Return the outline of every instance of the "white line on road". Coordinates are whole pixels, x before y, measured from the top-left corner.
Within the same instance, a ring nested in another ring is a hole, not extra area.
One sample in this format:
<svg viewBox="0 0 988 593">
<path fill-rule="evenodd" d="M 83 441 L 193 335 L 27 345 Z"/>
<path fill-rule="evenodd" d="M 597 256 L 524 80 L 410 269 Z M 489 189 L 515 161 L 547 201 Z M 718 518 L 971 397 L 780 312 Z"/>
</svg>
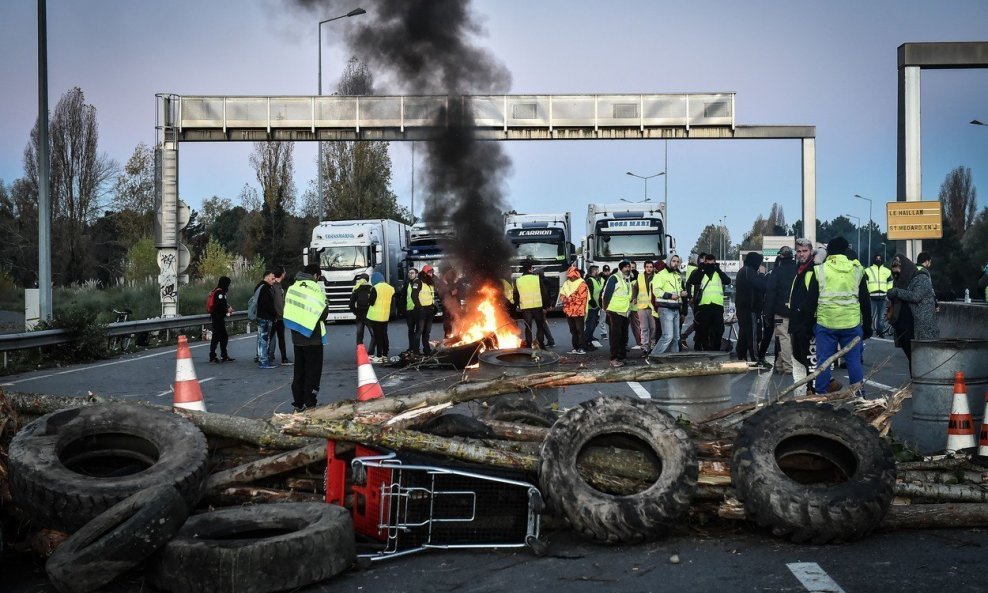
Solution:
<svg viewBox="0 0 988 593">
<path fill-rule="evenodd" d="M 642 399 L 651 399 L 650 393 L 638 382 L 628 382 L 628 384 L 637 396 Z"/>
<path fill-rule="evenodd" d="M 865 380 L 864 383 L 871 386 L 884 390 L 889 391 L 894 391 L 895 389 L 894 387 L 877 382 L 870 380 Z"/>
<path fill-rule="evenodd" d="M 167 390 L 160 393 L 155 396 L 161 398 L 162 397 L 168 394 L 173 393 L 174 389 L 174 385 Z M 200 385 L 209 381 L 215 379 L 215 377 L 209 377 L 207 378 L 199 379 L 198 381 Z"/>
<path fill-rule="evenodd" d="M 806 589 L 809 593 L 845 593 L 843 589 L 816 563 L 788 563 L 787 566 L 792 573 Z"/>
</svg>

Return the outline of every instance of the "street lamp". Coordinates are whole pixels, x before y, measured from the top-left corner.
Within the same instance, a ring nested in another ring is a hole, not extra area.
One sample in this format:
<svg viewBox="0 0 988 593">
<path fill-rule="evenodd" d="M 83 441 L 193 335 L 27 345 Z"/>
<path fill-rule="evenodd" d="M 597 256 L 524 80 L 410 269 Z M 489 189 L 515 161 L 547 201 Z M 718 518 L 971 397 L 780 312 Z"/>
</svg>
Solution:
<svg viewBox="0 0 988 593">
<path fill-rule="evenodd" d="M 870 249 L 872 244 L 871 239 L 871 228 L 873 224 L 872 213 L 872 199 L 864 197 L 858 194 L 854 194 L 854 197 L 865 200 L 869 201 L 869 219 L 868 242 L 868 257 L 867 261 L 870 265 L 872 258 Z"/>
<path fill-rule="evenodd" d="M 326 23 L 344 18 L 362 15 L 367 12 L 361 8 L 356 8 L 343 15 L 320 21 L 318 24 L 318 95 L 322 96 L 322 45 L 321 38 L 322 26 Z M 318 149 L 317 180 L 320 215 L 320 221 L 322 218 L 324 203 L 323 159 L 322 142 L 318 141 Z"/>
<path fill-rule="evenodd" d="M 652 178 L 665 175 L 665 171 L 657 173 L 653 175 L 645 176 L 638 175 L 629 171 L 625 174 L 637 178 L 644 180 L 644 197 L 643 202 L 648 200 L 647 193 L 647 181 Z"/>
<path fill-rule="evenodd" d="M 845 214 L 846 217 L 850 218 L 854 218 L 857 222 L 856 221 L 857 233 L 857 250 L 859 258 L 860 256 L 860 224 L 861 218 L 850 214 Z"/>
<path fill-rule="evenodd" d="M 887 256 L 887 252 L 886 243 L 880 243 L 883 249 L 883 262 L 887 263 L 888 259 Z"/>
</svg>

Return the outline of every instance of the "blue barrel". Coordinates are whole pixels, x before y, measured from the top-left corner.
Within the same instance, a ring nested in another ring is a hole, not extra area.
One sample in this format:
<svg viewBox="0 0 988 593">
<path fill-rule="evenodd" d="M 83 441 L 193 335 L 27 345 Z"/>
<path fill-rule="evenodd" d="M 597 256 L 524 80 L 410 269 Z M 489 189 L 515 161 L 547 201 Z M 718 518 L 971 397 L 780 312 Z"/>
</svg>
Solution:
<svg viewBox="0 0 988 593">
<path fill-rule="evenodd" d="M 913 435 L 907 442 L 916 447 L 918 452 L 925 455 L 941 452 L 946 448 L 947 426 L 953 398 L 954 377 L 957 371 L 964 372 L 968 403 L 977 428 L 984 416 L 985 402 L 988 392 L 988 340 L 982 339 L 948 338 L 932 340 L 912 340 L 912 369 L 911 374 L 913 386 L 912 413 Z"/>
</svg>

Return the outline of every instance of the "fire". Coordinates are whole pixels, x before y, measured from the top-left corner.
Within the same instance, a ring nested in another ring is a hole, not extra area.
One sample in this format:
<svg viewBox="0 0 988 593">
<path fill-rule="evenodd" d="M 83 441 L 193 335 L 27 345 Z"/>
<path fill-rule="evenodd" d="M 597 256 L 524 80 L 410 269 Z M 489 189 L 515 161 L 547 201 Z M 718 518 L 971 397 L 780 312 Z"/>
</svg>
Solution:
<svg viewBox="0 0 988 593">
<path fill-rule="evenodd" d="M 462 312 L 454 321 L 454 336 L 449 340 L 454 341 L 448 347 L 454 347 L 478 342 L 493 335 L 496 339 L 496 347 L 501 349 L 518 348 L 521 344 L 520 332 L 516 323 L 504 308 L 502 290 L 497 286 L 487 283 L 476 289 L 467 302 Z"/>
</svg>

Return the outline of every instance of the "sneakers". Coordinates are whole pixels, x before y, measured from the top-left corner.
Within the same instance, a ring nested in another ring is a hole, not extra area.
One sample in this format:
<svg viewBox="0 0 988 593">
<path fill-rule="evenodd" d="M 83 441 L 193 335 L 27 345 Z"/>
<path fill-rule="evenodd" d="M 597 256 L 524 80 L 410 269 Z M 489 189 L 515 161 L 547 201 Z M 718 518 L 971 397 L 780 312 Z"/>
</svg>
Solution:
<svg viewBox="0 0 988 593">
<path fill-rule="evenodd" d="M 597 340 L 593 340 L 590 345 L 595 349 L 601 348 L 602 347 L 602 343 Z M 606 335 L 602 337 L 606 337 Z"/>
<path fill-rule="evenodd" d="M 276 365 L 268 363 L 263 363 L 265 364 L 259 364 L 258 367 L 260 369 L 267 370 L 272 369 L 279 368 L 279 365 Z"/>
<path fill-rule="evenodd" d="M 611 360 L 609 365 L 613 368 L 616 368 L 625 366 L 625 363 L 619 360 Z"/>
<path fill-rule="evenodd" d="M 211 356 L 209 360 L 210 363 L 219 363 L 221 362 L 220 359 L 214 356 Z"/>
<path fill-rule="evenodd" d="M 569 354 L 576 355 L 581 353 L 582 352 L 578 349 L 573 349 L 567 352 L 567 354 Z"/>
<path fill-rule="evenodd" d="M 224 356 L 219 360 L 222 362 L 233 362 L 236 360 L 228 356 Z"/>
<path fill-rule="evenodd" d="M 286 358 L 282 360 L 281 365 L 284 366 L 290 366 L 294 364 L 293 361 L 290 360 Z"/>
<path fill-rule="evenodd" d="M 631 350 L 642 350 L 642 346 L 637 344 L 633 347 L 629 349 Z"/>
</svg>

